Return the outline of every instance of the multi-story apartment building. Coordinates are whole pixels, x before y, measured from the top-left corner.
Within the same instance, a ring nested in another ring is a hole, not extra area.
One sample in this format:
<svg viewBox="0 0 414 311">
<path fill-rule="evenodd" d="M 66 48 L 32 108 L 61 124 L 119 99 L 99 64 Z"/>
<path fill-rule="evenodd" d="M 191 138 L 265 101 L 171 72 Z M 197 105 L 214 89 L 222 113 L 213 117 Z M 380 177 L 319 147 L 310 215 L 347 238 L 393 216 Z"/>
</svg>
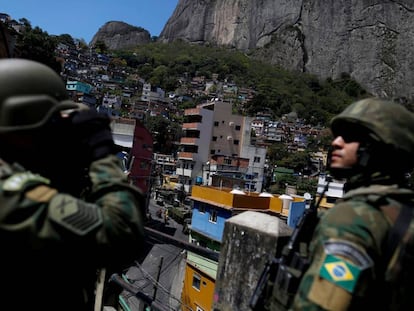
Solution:
<svg viewBox="0 0 414 311">
<path fill-rule="evenodd" d="M 165 101 L 165 91 L 160 88 L 152 88 L 151 84 L 149 83 L 144 83 L 143 85 L 143 89 L 142 93 L 141 100 L 145 102 L 161 101 Z"/>
<path fill-rule="evenodd" d="M 181 183 L 185 191 L 189 193 L 193 184 L 195 184 L 197 176 L 202 176 L 203 164 L 207 162 L 209 158 L 209 148 L 211 137 L 213 122 L 214 111 L 208 106 L 199 105 L 196 108 L 186 109 L 184 115 L 186 119 L 182 126 L 183 135 L 180 141 L 181 150 L 178 154 L 178 161 L 176 171 L 176 173 L 179 177 L 179 183 Z"/>
<path fill-rule="evenodd" d="M 266 149 L 264 148 L 251 145 L 251 118 L 232 113 L 232 102 L 218 101 L 215 100 L 211 102 L 199 105 L 196 108 L 186 109 L 184 114 L 187 120 L 183 123 L 183 136 L 180 142 L 181 150 L 178 154 L 178 162 L 176 174 L 178 175 L 185 191 L 190 192 L 191 186 L 195 184 L 206 183 L 205 178 L 206 165 L 210 164 L 208 167 L 210 174 L 208 180 L 208 184 L 212 180 L 211 175 L 212 171 L 210 158 L 217 157 L 225 157 L 228 162 L 242 158 L 250 159 L 244 176 L 242 177 L 243 181 L 239 186 L 250 191 L 260 192 L 262 189 L 264 165 L 265 161 Z M 220 171 L 216 169 L 215 174 L 220 174 Z"/>
<path fill-rule="evenodd" d="M 242 145 L 240 153 L 240 157 L 250 159 L 249 163 L 245 177 L 245 182 L 243 188 L 250 192 L 262 192 L 265 175 L 264 170 L 266 162 L 266 157 L 267 149 L 258 145 L 253 145 L 251 142 L 251 130 L 252 118 L 248 118 L 246 117 L 244 121 L 242 141 Z"/>
</svg>

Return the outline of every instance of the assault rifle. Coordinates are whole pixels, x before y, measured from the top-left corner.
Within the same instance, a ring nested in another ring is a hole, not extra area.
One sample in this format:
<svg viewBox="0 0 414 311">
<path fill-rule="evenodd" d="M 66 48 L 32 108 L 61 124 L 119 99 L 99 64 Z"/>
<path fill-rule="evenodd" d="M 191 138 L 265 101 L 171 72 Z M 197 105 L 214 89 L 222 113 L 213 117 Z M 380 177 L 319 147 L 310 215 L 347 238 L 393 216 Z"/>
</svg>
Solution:
<svg viewBox="0 0 414 311">
<path fill-rule="evenodd" d="M 326 176 L 326 184 L 322 192 L 319 197 L 316 205 L 311 203 L 310 207 L 306 209 L 300 220 L 297 224 L 288 242 L 284 247 L 280 257 L 273 257 L 268 260 L 262 272 L 250 302 L 250 306 L 254 311 L 265 310 L 273 302 L 269 299 L 273 296 L 276 303 L 286 308 L 289 307 L 297 290 L 303 274 L 307 269 L 310 263 L 308 251 L 309 244 L 318 221 L 318 208 L 323 197 L 328 189 L 331 178 Z"/>
</svg>

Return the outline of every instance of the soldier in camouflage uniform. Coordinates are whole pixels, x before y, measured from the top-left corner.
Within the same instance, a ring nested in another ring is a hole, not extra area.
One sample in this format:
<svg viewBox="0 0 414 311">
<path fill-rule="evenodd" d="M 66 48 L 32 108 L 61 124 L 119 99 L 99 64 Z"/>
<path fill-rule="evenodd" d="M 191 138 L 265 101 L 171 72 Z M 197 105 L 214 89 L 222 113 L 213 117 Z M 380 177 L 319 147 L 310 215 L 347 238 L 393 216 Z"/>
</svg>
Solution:
<svg viewBox="0 0 414 311">
<path fill-rule="evenodd" d="M 116 155 L 108 118 L 68 100 L 66 88 L 61 78 L 52 70 L 43 64 L 23 59 L 2 59 L 0 63 L 0 237 L 1 256 L 0 277 L 2 283 L 0 310 L 93 310 L 94 290 L 97 270 L 101 267 L 116 269 L 125 268 L 137 258 L 142 250 L 144 238 L 144 208 L 141 192 L 128 182 Z"/>
<path fill-rule="evenodd" d="M 332 142 L 333 151 L 331 157 L 330 171 L 334 177 L 347 179 L 345 195 L 334 207 L 323 214 L 314 234 L 311 246 L 311 264 L 302 279 L 291 310 L 414 310 L 414 298 L 408 289 L 413 279 L 412 244 L 414 228 L 412 217 L 414 202 L 414 192 L 408 189 L 406 173 L 412 171 L 414 156 L 414 115 L 398 104 L 375 98 L 369 98 L 352 104 L 332 120 L 331 127 L 334 138 Z M 404 258 L 412 262 L 404 265 Z M 404 267 L 403 273 L 398 273 Z"/>
</svg>

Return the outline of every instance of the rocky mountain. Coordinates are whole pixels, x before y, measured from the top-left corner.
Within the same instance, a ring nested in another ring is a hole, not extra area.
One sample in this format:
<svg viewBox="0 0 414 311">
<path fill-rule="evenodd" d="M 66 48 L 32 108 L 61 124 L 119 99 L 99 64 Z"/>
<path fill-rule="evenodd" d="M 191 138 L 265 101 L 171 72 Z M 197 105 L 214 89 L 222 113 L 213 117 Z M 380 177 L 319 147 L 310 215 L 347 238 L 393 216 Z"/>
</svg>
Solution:
<svg viewBox="0 0 414 311">
<path fill-rule="evenodd" d="M 136 27 L 123 22 L 117 21 L 111 21 L 104 24 L 93 37 L 89 45 L 92 46 L 98 41 L 103 41 L 109 50 L 125 49 L 144 44 L 149 43 L 151 39 L 148 31 L 140 27 Z"/>
<path fill-rule="evenodd" d="M 257 57 L 290 70 L 312 73 L 322 78 L 335 78 L 347 73 L 373 94 L 381 96 L 414 98 L 414 2 L 410 0 L 342 0 L 329 1 L 323 0 L 181 0 L 160 35 L 159 40 L 169 42 L 179 39 L 194 43 L 219 45 L 242 50 Z"/>
</svg>

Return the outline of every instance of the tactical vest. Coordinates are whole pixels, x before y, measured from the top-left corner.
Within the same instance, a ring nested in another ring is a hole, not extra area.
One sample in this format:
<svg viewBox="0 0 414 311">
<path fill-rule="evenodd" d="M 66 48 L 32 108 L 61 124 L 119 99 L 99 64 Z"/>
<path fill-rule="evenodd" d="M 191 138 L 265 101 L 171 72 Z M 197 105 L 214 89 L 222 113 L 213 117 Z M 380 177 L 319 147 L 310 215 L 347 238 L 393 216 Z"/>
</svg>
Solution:
<svg viewBox="0 0 414 311">
<path fill-rule="evenodd" d="M 386 300 L 384 303 L 388 304 L 388 310 L 414 310 L 414 299 L 412 295 L 412 284 L 414 277 L 414 205 L 402 204 L 398 206 L 380 204 L 384 201 L 380 200 L 374 203 L 384 214 L 390 223 L 391 227 L 386 244 L 384 255 L 384 277 L 385 291 L 384 295 Z"/>
<path fill-rule="evenodd" d="M 380 268 L 384 282 L 382 288 L 382 294 L 378 295 L 383 299 L 380 303 L 388 306 L 383 310 L 414 310 L 414 300 L 412 296 L 412 284 L 414 277 L 414 206 L 386 203 L 388 198 L 384 197 L 375 196 L 375 199 L 369 198 L 364 198 L 365 201 L 381 210 L 389 222 L 391 227 L 387 240 L 384 245 L 384 253 L 381 261 L 384 263 Z M 309 241 L 302 244 L 289 262 L 277 262 L 278 258 L 273 259 L 275 263 L 276 270 L 267 282 L 260 306 L 254 310 L 288 310 L 292 303 L 302 277 L 310 264 L 308 251 Z M 317 223 L 313 221 L 312 225 L 316 227 Z"/>
</svg>

